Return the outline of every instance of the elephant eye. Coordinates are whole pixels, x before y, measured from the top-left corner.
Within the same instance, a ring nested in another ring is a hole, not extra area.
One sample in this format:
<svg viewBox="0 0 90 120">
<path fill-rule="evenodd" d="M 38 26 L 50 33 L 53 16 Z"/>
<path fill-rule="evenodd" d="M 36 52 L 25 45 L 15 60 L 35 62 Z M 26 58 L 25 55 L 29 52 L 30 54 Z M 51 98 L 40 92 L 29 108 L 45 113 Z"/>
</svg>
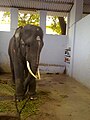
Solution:
<svg viewBox="0 0 90 120">
<path fill-rule="evenodd" d="M 29 43 L 27 46 L 30 47 Z"/>
<path fill-rule="evenodd" d="M 30 47 L 30 44 L 24 44 L 28 47 Z"/>
</svg>

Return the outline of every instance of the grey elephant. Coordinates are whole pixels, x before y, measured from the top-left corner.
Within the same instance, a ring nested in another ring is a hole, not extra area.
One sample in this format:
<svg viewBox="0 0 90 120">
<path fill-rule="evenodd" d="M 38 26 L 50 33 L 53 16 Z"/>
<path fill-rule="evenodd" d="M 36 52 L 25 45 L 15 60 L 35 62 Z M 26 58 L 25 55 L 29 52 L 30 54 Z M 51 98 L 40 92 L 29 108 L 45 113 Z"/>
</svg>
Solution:
<svg viewBox="0 0 90 120">
<path fill-rule="evenodd" d="M 32 25 L 27 25 L 23 27 L 22 26 L 17 28 L 14 35 L 13 36 L 10 41 L 8 51 L 9 56 L 10 60 L 10 63 L 12 75 L 12 81 L 14 85 L 15 83 L 16 93 L 17 99 L 19 100 L 23 99 L 24 96 L 27 91 L 30 95 L 34 95 L 36 92 L 36 75 L 38 68 L 39 63 L 40 53 L 44 44 L 43 41 L 43 32 L 41 28 L 41 27 L 36 26 Z"/>
</svg>

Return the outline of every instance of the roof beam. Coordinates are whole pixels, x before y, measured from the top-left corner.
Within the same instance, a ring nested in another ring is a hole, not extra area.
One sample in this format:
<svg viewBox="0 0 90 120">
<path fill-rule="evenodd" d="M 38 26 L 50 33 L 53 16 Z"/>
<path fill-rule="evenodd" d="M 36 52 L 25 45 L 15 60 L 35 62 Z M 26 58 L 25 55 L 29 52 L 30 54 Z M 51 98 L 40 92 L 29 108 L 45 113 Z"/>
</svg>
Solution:
<svg viewBox="0 0 90 120">
<path fill-rule="evenodd" d="M 24 7 L 12 6 L 1 6 L 0 4 L 0 7 L 13 8 L 11 7 L 16 8 L 18 8 L 20 10 L 26 10 L 30 11 L 28 10 L 33 11 L 42 10 L 49 11 L 58 12 L 62 12 L 69 13 L 71 11 L 67 10 L 54 10 L 50 9 L 38 8 L 28 8 Z"/>
<path fill-rule="evenodd" d="M 60 1 L 56 1 L 50 0 L 46 1 L 48 0 L 30 0 L 33 1 L 38 2 L 51 3 L 58 4 L 62 4 L 73 5 L 74 3 L 75 2 L 70 2 L 64 1 L 66 2 Z"/>
</svg>

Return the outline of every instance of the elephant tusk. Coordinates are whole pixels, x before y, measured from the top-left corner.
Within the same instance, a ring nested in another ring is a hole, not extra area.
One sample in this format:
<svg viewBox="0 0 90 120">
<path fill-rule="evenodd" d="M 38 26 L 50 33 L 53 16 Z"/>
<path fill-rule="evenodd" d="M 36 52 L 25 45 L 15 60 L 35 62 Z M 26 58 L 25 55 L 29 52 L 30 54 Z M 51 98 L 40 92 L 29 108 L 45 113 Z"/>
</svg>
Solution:
<svg viewBox="0 0 90 120">
<path fill-rule="evenodd" d="M 41 79 L 40 74 L 39 68 L 38 67 L 37 76 L 39 80 Z"/>
<path fill-rule="evenodd" d="M 27 66 L 28 70 L 32 76 L 36 79 L 40 79 L 40 75 L 39 68 L 38 69 L 38 75 L 35 75 L 31 70 L 30 65 L 29 67 L 29 62 L 27 60 Z"/>
<path fill-rule="evenodd" d="M 31 70 L 29 64 L 28 60 L 27 63 L 27 67 L 31 75 L 36 79 L 37 79 L 37 76 L 35 75 L 34 74 Z"/>
</svg>

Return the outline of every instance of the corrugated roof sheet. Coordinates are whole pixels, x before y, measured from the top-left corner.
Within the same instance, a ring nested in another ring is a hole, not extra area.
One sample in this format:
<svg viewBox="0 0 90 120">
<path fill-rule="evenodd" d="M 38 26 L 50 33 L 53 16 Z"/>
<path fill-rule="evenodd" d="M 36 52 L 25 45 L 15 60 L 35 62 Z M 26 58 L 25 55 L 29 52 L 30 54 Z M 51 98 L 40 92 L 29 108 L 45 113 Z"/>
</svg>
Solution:
<svg viewBox="0 0 90 120">
<path fill-rule="evenodd" d="M 24 9 L 31 10 L 29 9 L 34 10 L 44 10 L 56 12 L 62 12 L 66 13 L 70 12 L 71 9 L 74 3 L 74 0 L 0 0 L 0 7 L 13 7 L 21 9 Z M 90 0 L 84 0 L 84 8 L 83 10 L 85 10 L 82 12 L 86 13 L 90 13 Z"/>
<path fill-rule="evenodd" d="M 20 9 L 26 9 L 24 8 L 29 9 L 33 9 L 42 10 L 57 11 L 61 12 L 66 11 L 64 12 L 69 12 L 73 4 L 72 1 L 74 0 L 66 0 L 68 1 L 62 0 L 0 0 L 0 6 L 3 7 L 16 7 Z"/>
</svg>

